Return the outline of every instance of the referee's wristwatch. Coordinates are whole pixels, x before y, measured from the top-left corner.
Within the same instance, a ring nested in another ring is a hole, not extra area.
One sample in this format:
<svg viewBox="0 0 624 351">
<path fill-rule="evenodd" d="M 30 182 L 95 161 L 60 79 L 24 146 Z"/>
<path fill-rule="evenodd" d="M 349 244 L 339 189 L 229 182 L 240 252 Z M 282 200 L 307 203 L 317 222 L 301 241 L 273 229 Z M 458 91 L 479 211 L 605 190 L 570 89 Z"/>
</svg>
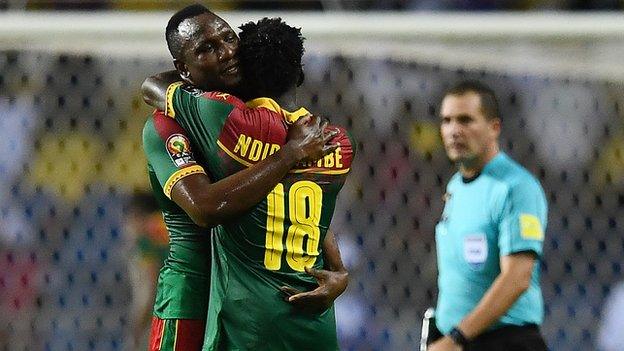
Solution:
<svg viewBox="0 0 624 351">
<path fill-rule="evenodd" d="M 455 343 L 461 346 L 464 348 L 468 346 L 469 341 L 463 333 L 458 327 L 453 327 L 448 335 Z"/>
</svg>

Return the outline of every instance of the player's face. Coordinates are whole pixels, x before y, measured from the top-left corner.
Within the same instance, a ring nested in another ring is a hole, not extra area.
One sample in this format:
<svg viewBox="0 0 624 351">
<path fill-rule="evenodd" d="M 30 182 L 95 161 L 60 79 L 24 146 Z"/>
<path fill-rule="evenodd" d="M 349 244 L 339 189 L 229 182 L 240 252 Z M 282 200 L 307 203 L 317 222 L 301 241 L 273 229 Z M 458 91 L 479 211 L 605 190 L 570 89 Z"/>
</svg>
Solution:
<svg viewBox="0 0 624 351">
<path fill-rule="evenodd" d="M 183 59 L 174 63 L 184 78 L 193 84 L 206 90 L 214 90 L 229 91 L 237 87 L 241 80 L 241 72 L 237 55 L 239 43 L 237 35 L 227 23 L 219 17 L 209 12 L 183 21 L 178 28 L 179 33 L 185 40 L 183 47 Z"/>
<path fill-rule="evenodd" d="M 500 120 L 496 119 L 489 119 L 482 113 L 480 97 L 477 93 L 468 92 L 462 95 L 448 95 L 443 99 L 440 111 L 441 123 L 441 133 L 445 149 L 450 160 L 454 162 L 466 163 L 484 158 L 489 150 L 497 144 L 497 140 L 500 130 Z"/>
</svg>

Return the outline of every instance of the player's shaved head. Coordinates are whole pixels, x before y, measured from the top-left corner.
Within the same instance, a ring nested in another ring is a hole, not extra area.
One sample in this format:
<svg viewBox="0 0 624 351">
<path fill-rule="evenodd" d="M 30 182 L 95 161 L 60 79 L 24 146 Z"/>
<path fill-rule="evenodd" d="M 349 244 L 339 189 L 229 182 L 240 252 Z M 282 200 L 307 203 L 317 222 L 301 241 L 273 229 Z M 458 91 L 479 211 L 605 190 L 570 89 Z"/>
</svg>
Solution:
<svg viewBox="0 0 624 351">
<path fill-rule="evenodd" d="M 256 22 L 250 22 L 240 26 L 240 49 L 239 56 L 243 73 L 244 84 L 249 89 L 249 93 L 255 96 L 279 97 L 297 85 L 301 84 L 303 79 L 302 66 L 302 57 L 304 52 L 303 39 L 300 28 L 292 27 L 283 22 L 281 18 L 264 18 Z"/>
<path fill-rule="evenodd" d="M 219 17 L 204 6 L 199 4 L 195 4 L 186 7 L 175 13 L 170 19 L 167 25 L 165 34 L 168 47 L 170 52 L 174 59 L 181 59 L 183 52 L 183 48 L 186 41 L 192 40 L 201 28 L 198 24 L 189 20 L 203 14 L 210 14 Z"/>
<path fill-rule="evenodd" d="M 471 92 L 477 94 L 480 99 L 481 111 L 486 118 L 491 120 L 496 118 L 501 119 L 498 102 L 494 92 L 489 86 L 477 81 L 462 81 L 447 91 L 444 95 L 445 97 L 449 95 L 461 96 Z"/>
</svg>

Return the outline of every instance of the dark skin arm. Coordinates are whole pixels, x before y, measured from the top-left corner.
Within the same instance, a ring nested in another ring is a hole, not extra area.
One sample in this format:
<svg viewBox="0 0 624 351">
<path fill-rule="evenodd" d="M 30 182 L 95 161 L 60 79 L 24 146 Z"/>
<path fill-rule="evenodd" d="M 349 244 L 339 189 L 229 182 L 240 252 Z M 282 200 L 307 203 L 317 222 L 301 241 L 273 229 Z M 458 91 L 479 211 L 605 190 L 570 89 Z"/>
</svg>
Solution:
<svg viewBox="0 0 624 351">
<path fill-rule="evenodd" d="M 328 144 L 335 134 L 334 130 L 324 135 L 325 122 L 320 124 L 320 118 L 313 116 L 309 116 L 301 118 L 290 126 L 288 133 L 289 141 L 277 152 L 254 165 L 214 183 L 204 174 L 197 174 L 188 176 L 175 183 L 171 193 L 172 200 L 184 210 L 198 226 L 211 227 L 225 222 L 243 213 L 264 199 L 268 194 L 287 173 L 293 167 L 299 162 L 309 160 L 315 160 L 335 150 L 337 146 Z"/>
<path fill-rule="evenodd" d="M 330 308 L 336 298 L 342 294 L 346 289 L 348 284 L 348 272 L 342 262 L 339 249 L 333 232 L 328 230 L 323 243 L 323 255 L 330 270 L 318 269 L 307 267 L 305 269 L 308 274 L 314 277 L 319 285 L 317 288 L 311 291 L 303 292 L 288 286 L 283 286 L 279 289 L 286 295 L 285 300 L 303 311 L 314 313 L 321 313 Z"/>
</svg>

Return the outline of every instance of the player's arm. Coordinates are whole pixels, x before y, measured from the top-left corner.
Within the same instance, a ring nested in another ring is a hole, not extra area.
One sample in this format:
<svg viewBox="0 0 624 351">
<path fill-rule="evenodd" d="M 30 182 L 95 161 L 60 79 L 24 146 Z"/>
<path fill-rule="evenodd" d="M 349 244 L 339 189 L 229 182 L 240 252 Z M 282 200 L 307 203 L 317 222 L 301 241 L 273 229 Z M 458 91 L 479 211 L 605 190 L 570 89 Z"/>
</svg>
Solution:
<svg viewBox="0 0 624 351">
<path fill-rule="evenodd" d="M 500 262 L 501 272 L 476 306 L 456 327 L 468 340 L 472 339 L 485 331 L 505 314 L 530 286 L 536 259 L 542 254 L 542 244 L 544 237 L 546 202 L 541 187 L 532 182 L 527 182 L 512 188 L 503 206 L 502 214 L 499 224 L 499 237 L 498 244 L 500 252 Z M 430 347 L 432 351 L 457 349 L 458 345 L 447 335 Z"/>
<path fill-rule="evenodd" d="M 319 118 L 312 116 L 302 118 L 289 128 L 289 142 L 277 152 L 258 163 L 213 184 L 202 166 L 197 165 L 191 153 L 177 155 L 168 145 L 174 136 L 183 149 L 190 150 L 190 142 L 177 122 L 161 113 L 156 113 L 144 131 L 144 146 L 149 160 L 156 173 L 165 194 L 186 212 L 197 225 L 205 227 L 215 226 L 245 212 L 265 198 L 265 197 L 295 164 L 309 157 L 319 157 L 334 150 L 336 146 L 326 146 L 327 141 L 333 137 L 332 133 L 323 135 L 323 125 L 319 124 Z"/>
<path fill-rule="evenodd" d="M 171 71 L 163 72 L 147 78 L 142 84 L 141 89 L 144 101 L 149 105 L 157 109 L 164 111 L 166 107 L 166 95 L 168 87 L 173 83 L 183 80 L 176 69 Z"/>
<path fill-rule="evenodd" d="M 214 226 L 227 221 L 247 211 L 253 206 L 262 201 L 277 184 L 297 163 L 309 158 L 316 159 L 334 150 L 337 146 L 325 145 L 334 136 L 331 134 L 323 135 L 323 126 L 317 123 L 321 118 L 312 116 L 302 118 L 293 124 L 289 129 L 289 140 L 285 146 L 272 155 L 261 161 L 213 184 L 206 175 L 193 175 L 182 179 L 173 186 L 170 198 L 183 209 L 193 220 L 196 224 L 206 227 Z"/>
<path fill-rule="evenodd" d="M 330 308 L 334 302 L 346 289 L 348 285 L 348 272 L 343 264 L 338 246 L 333 232 L 328 230 L 323 243 L 323 255 L 326 265 L 329 270 L 306 267 L 305 271 L 316 279 L 319 286 L 315 290 L 303 292 L 288 286 L 283 286 L 279 289 L 287 295 L 286 301 L 302 310 L 316 313 L 320 313 Z"/>
</svg>

